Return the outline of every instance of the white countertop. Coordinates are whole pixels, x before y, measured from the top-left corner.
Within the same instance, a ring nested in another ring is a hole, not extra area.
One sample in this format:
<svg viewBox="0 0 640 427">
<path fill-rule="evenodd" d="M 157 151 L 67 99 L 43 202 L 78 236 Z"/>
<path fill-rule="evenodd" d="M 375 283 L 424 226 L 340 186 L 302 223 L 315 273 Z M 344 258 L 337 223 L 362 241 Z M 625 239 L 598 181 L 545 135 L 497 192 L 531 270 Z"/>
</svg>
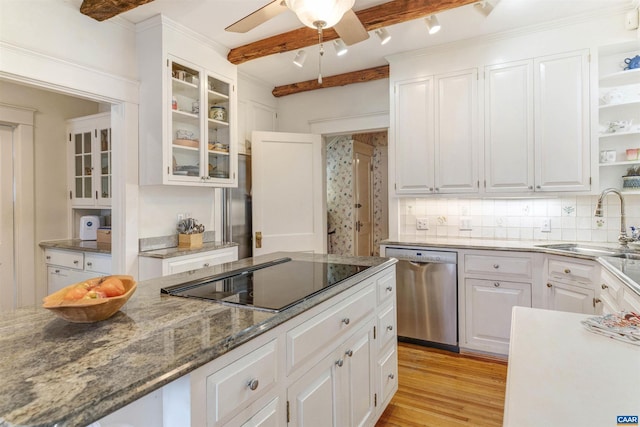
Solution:
<svg viewBox="0 0 640 427">
<path fill-rule="evenodd" d="M 512 316 L 511 334 L 504 420 L 504 427 L 549 426 L 560 426 L 603 427 L 617 425 L 616 417 L 622 415 L 640 415 L 640 347 L 608 338 L 588 331 L 580 322 L 592 315 L 579 314 L 522 307 L 515 307 Z"/>
</svg>

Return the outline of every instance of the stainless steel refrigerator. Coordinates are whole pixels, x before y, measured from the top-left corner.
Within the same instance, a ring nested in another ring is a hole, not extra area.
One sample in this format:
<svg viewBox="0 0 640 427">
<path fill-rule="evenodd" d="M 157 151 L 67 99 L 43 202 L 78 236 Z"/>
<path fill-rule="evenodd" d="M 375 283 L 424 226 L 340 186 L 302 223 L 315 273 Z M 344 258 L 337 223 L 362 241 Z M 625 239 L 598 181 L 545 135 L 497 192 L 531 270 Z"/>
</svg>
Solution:
<svg viewBox="0 0 640 427">
<path fill-rule="evenodd" d="M 224 232 L 223 237 L 224 241 L 231 241 L 239 244 L 238 251 L 238 258 L 241 259 L 252 256 L 252 218 L 251 195 L 251 155 L 238 154 L 238 188 L 233 188 L 225 189 L 223 198 L 225 206 L 223 210 Z"/>
</svg>

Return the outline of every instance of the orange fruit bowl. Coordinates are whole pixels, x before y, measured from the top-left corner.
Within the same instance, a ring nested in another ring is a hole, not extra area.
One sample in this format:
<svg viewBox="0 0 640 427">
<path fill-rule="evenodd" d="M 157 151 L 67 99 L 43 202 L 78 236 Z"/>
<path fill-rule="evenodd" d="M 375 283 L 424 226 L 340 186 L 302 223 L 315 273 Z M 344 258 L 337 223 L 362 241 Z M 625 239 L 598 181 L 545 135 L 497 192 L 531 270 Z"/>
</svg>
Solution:
<svg viewBox="0 0 640 427">
<path fill-rule="evenodd" d="M 108 319 L 116 313 L 128 300 L 132 296 L 136 289 L 136 284 L 132 276 L 122 275 L 108 276 L 120 279 L 125 289 L 125 293 L 119 296 L 104 298 L 69 300 L 64 300 L 64 297 L 67 292 L 78 284 L 70 285 L 44 298 L 42 307 L 48 309 L 58 316 L 70 322 L 79 323 L 92 323 Z"/>
</svg>

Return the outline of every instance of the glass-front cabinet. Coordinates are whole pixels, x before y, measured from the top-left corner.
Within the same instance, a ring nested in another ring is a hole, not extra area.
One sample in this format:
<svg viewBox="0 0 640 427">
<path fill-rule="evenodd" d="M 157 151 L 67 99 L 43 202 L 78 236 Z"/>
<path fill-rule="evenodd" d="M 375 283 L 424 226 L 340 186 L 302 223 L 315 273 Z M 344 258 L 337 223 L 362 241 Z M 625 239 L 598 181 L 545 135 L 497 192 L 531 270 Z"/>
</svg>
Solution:
<svg viewBox="0 0 640 427">
<path fill-rule="evenodd" d="M 69 165 L 69 194 L 72 206 L 77 207 L 107 207 L 111 206 L 112 184 L 112 166 L 111 162 L 112 150 L 110 119 L 110 112 L 72 119 L 67 122 Z"/>
<path fill-rule="evenodd" d="M 168 118 L 168 146 L 171 162 L 167 169 L 169 183 L 184 184 L 195 183 L 214 186 L 228 186 L 235 185 L 235 164 L 230 160 L 235 150 L 231 143 L 232 133 L 230 124 L 234 118 L 230 102 L 234 87 L 232 81 L 202 69 L 195 65 L 170 57 L 168 63 L 169 99 Z"/>
</svg>

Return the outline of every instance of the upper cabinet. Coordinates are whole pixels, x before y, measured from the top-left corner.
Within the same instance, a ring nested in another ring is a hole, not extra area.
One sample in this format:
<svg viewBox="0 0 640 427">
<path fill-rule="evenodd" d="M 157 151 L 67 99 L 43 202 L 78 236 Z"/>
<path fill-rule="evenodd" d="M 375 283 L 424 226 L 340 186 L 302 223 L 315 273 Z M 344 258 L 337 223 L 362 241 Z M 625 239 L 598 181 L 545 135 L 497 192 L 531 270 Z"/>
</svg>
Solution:
<svg viewBox="0 0 640 427">
<path fill-rule="evenodd" d="M 458 72 L 397 82 L 394 87 L 394 129 L 396 176 L 396 194 L 441 194 L 477 192 L 477 70 L 473 69 Z"/>
<path fill-rule="evenodd" d="M 144 76 L 141 80 L 140 131 L 140 185 L 181 185 L 223 187 L 237 187 L 237 111 L 236 88 L 237 70 L 215 46 L 204 41 L 199 36 L 159 15 L 143 23 L 138 33 L 140 73 Z"/>
<path fill-rule="evenodd" d="M 542 192 L 574 192 L 591 191 L 591 156 L 589 106 L 589 51 L 585 49 L 567 53 L 486 66 L 479 77 L 475 68 L 443 74 L 409 79 L 394 78 L 395 62 L 391 61 L 393 99 L 392 106 L 392 129 L 390 143 L 392 148 L 395 192 L 399 195 L 449 194 L 453 193 L 476 194 L 480 191 L 484 193 L 516 194 Z M 405 59 L 399 65 L 399 76 L 416 73 L 415 59 Z"/>
<path fill-rule="evenodd" d="M 590 173 L 589 90 L 588 50 L 575 52 L 501 64 L 486 66 L 484 75 L 485 101 L 484 109 L 485 191 L 489 193 L 590 191 Z"/>
<path fill-rule="evenodd" d="M 110 207 L 112 194 L 112 173 L 111 156 L 112 150 L 110 120 L 110 112 L 68 120 L 67 124 L 67 135 L 69 167 L 68 172 L 69 193 L 72 207 L 78 207 L 97 208 Z"/>
</svg>

